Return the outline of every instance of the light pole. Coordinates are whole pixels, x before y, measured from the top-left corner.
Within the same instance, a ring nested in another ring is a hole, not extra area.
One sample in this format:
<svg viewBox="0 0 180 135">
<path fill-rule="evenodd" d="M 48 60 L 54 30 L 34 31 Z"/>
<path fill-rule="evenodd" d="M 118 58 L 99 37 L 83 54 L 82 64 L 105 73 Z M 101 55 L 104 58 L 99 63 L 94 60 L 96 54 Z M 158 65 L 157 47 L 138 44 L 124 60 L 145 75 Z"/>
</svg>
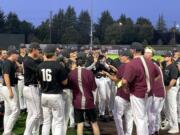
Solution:
<svg viewBox="0 0 180 135">
<path fill-rule="evenodd" d="M 50 38 L 49 36 L 50 44 L 52 43 L 52 16 L 53 12 L 51 11 L 50 10 L 50 15 L 49 22 L 50 20 L 49 24 L 50 30 L 50 36 L 49 34 Z"/>
<path fill-rule="evenodd" d="M 90 35 L 90 49 L 92 52 L 93 44 L 93 0 L 91 0 L 91 22 Z"/>
<path fill-rule="evenodd" d="M 179 23 L 178 25 L 175 21 L 174 23 L 173 34 L 173 38 L 175 45 L 176 43 L 176 30 L 180 28 Z"/>
</svg>

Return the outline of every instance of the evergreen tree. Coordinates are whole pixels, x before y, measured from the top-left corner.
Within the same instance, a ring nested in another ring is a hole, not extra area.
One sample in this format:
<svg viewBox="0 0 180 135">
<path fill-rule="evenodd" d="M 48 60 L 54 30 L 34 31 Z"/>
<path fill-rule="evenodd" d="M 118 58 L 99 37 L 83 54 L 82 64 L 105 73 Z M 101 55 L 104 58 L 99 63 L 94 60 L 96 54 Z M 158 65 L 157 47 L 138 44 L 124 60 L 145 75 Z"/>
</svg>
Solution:
<svg viewBox="0 0 180 135">
<path fill-rule="evenodd" d="M 0 33 L 4 32 L 5 26 L 5 19 L 4 12 L 0 10 Z"/>
<path fill-rule="evenodd" d="M 163 15 L 160 15 L 158 19 L 158 21 L 156 27 L 157 30 L 162 33 L 165 32 L 167 32 L 166 23 Z"/>
<path fill-rule="evenodd" d="M 96 31 L 95 35 L 99 40 L 101 44 L 104 44 L 105 42 L 105 32 L 108 27 L 114 23 L 114 21 L 112 17 L 109 12 L 110 11 L 104 11 L 101 16 L 97 25 L 96 26 Z"/>
<path fill-rule="evenodd" d="M 88 12 L 89 11 L 82 11 L 79 16 L 78 21 L 78 27 L 79 37 L 80 35 L 79 39 L 79 43 L 82 44 L 89 44 L 90 40 L 90 34 L 91 20 L 90 16 Z"/>
<path fill-rule="evenodd" d="M 6 32 L 9 33 L 15 34 L 19 34 L 21 30 L 20 29 L 20 21 L 18 17 L 15 13 L 10 12 L 7 16 L 6 25 Z"/>
</svg>

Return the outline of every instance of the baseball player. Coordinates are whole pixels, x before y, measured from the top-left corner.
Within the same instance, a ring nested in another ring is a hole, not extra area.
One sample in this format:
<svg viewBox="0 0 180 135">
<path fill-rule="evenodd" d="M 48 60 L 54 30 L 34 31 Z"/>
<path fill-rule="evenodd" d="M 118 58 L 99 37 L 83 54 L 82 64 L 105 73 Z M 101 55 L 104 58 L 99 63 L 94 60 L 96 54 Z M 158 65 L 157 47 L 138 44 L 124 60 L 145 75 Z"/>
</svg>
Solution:
<svg viewBox="0 0 180 135">
<path fill-rule="evenodd" d="M 159 74 L 152 61 L 150 61 L 146 59 L 142 56 L 144 49 L 140 43 L 133 43 L 131 47 L 132 47 L 132 51 L 131 49 L 134 58 L 126 65 L 125 73 L 124 71 L 122 82 L 123 86 L 129 89 L 130 93 L 130 101 L 132 109 L 133 114 L 133 118 L 136 126 L 137 131 L 137 135 L 149 135 L 148 124 L 148 120 L 146 107 L 147 97 L 148 93 L 150 92 L 154 82 L 154 79 L 159 76 Z"/>
<path fill-rule="evenodd" d="M 24 58 L 23 64 L 24 68 L 24 84 L 25 86 L 23 90 L 23 94 L 26 101 L 27 109 L 28 113 L 26 121 L 26 126 L 25 130 L 24 135 L 33 135 L 31 134 L 37 135 L 39 132 L 40 120 L 41 114 L 40 97 L 38 85 L 37 76 L 37 65 L 36 61 L 35 61 L 39 54 L 39 50 L 40 48 L 38 43 L 31 43 L 29 47 L 29 51 L 28 56 Z"/>
<path fill-rule="evenodd" d="M 110 98 L 110 89 L 111 83 L 110 79 L 105 76 L 104 76 L 99 72 L 105 71 L 109 72 L 110 71 L 110 67 L 109 66 L 106 62 L 106 57 L 103 55 L 99 55 L 98 60 L 95 66 L 95 70 L 94 72 L 96 76 L 97 91 L 99 100 L 99 114 L 101 119 L 104 120 L 105 120 L 105 114 L 106 102 L 108 102 L 109 104 Z M 108 108 L 110 112 L 110 107 L 108 103 Z"/>
<path fill-rule="evenodd" d="M 65 130 L 65 134 L 68 126 L 69 123 L 71 125 L 68 127 L 73 128 L 75 127 L 74 115 L 74 111 L 72 103 L 72 94 L 71 90 L 67 87 L 64 87 L 62 95 L 63 95 L 63 99 L 65 103 L 65 110 L 64 108 L 65 116 L 65 120 L 66 126 L 64 130 Z M 68 74 L 72 69 L 75 62 L 70 59 L 70 55 L 68 50 L 63 50 L 61 54 L 62 54 L 61 58 L 58 58 L 58 60 L 60 63 L 65 69 Z"/>
<path fill-rule="evenodd" d="M 19 73 L 18 76 L 18 92 L 20 107 L 21 111 L 24 112 L 26 111 L 26 104 L 25 99 L 23 95 L 24 81 L 24 75 L 23 71 Z M 18 59 L 19 65 L 20 63 L 23 67 L 23 59 L 25 58 L 26 54 L 26 46 L 23 44 L 21 44 L 20 47 L 20 55 Z"/>
<path fill-rule="evenodd" d="M 178 90 L 177 101 L 178 115 L 178 123 L 180 123 L 180 70 L 179 66 L 180 60 L 180 52 L 179 51 L 175 49 L 173 52 L 173 56 L 174 64 L 178 67 L 179 75 L 178 73 L 178 78 L 176 84 L 176 86 Z"/>
<path fill-rule="evenodd" d="M 150 135 L 159 134 L 161 119 L 161 112 L 163 108 L 164 104 L 164 101 L 166 94 L 163 78 L 163 75 L 162 70 L 159 64 L 154 62 L 154 63 L 156 67 L 158 71 L 159 69 L 160 77 L 156 80 L 154 82 L 154 87 L 153 85 L 152 90 L 149 94 L 149 96 L 147 102 L 148 122 L 149 120 L 149 133 L 152 134 Z M 146 47 L 145 50 L 144 57 L 147 59 L 152 60 L 152 59 L 154 52 L 153 48 L 149 47 Z"/>
<path fill-rule="evenodd" d="M 120 87 L 121 88 L 118 88 L 116 97 L 115 98 L 114 108 L 113 113 L 114 118 L 118 135 L 132 135 L 133 123 L 133 118 L 132 111 L 130 103 L 130 95 L 128 91 L 127 90 Z M 103 72 L 110 78 L 117 83 L 122 79 L 123 74 L 125 70 L 126 64 L 130 62 L 131 55 L 129 51 L 127 50 L 123 52 L 122 52 L 120 56 L 121 62 L 124 63 L 120 65 L 117 72 L 117 75 L 113 76 L 106 72 Z M 123 128 L 123 116 L 125 116 L 125 128 Z"/>
<path fill-rule="evenodd" d="M 165 99 L 166 114 L 167 112 L 166 119 L 168 120 L 168 124 L 167 122 L 162 129 L 167 129 L 169 130 L 168 133 L 178 133 L 179 131 L 178 123 L 177 108 L 177 98 L 178 90 L 176 86 L 176 82 L 178 77 L 178 70 L 177 66 L 173 63 L 172 56 L 172 52 L 167 51 L 165 55 L 165 69 L 163 71 L 164 77 L 164 81 L 167 93 L 166 100 Z"/>
<path fill-rule="evenodd" d="M 5 104 L 4 124 L 4 131 L 3 135 L 8 135 L 12 134 L 12 130 L 17 120 L 20 113 L 19 105 L 18 101 L 18 97 L 16 92 L 15 87 L 17 79 L 16 73 L 17 69 L 16 61 L 18 60 L 18 56 L 19 56 L 17 51 L 15 50 L 9 50 L 8 53 L 8 59 L 4 61 L 2 66 L 3 76 L 3 86 L 0 92 L 0 93 L 4 100 Z"/>
<path fill-rule="evenodd" d="M 99 127 L 98 126 L 97 122 L 97 118 L 95 106 L 94 101 L 93 92 L 96 88 L 95 78 L 92 72 L 93 71 L 87 70 L 88 69 L 84 68 L 86 59 L 86 54 L 82 53 L 78 53 L 77 60 L 77 66 L 79 66 L 69 73 L 69 86 L 71 87 L 73 94 L 73 102 L 75 117 L 75 121 L 77 124 L 77 135 L 83 135 L 83 128 L 85 120 L 85 116 L 84 118 L 85 115 L 91 123 L 93 130 L 93 134 L 96 135 L 100 135 Z"/>
<path fill-rule="evenodd" d="M 64 103 L 62 95 L 63 89 L 62 84 L 65 85 L 67 84 L 67 76 L 65 68 L 57 61 L 56 60 L 55 53 L 56 47 L 52 45 L 53 46 L 48 46 L 44 49 L 45 57 L 45 61 L 41 63 L 38 67 L 38 76 L 41 86 L 41 94 L 42 92 L 41 102 L 43 110 L 43 120 L 42 135 L 50 135 L 51 124 L 52 126 L 52 134 L 55 135 L 64 135 L 66 134 L 64 130 L 65 121 L 64 116 Z"/>
</svg>

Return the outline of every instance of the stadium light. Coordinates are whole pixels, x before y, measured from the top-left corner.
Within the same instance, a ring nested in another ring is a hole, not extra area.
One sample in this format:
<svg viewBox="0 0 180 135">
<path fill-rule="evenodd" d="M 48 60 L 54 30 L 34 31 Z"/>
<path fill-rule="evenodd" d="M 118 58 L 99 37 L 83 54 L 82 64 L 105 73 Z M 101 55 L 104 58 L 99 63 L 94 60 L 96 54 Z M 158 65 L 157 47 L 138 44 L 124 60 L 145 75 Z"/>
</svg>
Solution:
<svg viewBox="0 0 180 135">
<path fill-rule="evenodd" d="M 120 24 L 118 25 L 123 26 L 123 23 L 121 22 L 118 23 Z"/>
<path fill-rule="evenodd" d="M 90 38 L 90 49 L 92 52 L 93 44 L 93 0 L 91 0 L 91 25 Z"/>
</svg>

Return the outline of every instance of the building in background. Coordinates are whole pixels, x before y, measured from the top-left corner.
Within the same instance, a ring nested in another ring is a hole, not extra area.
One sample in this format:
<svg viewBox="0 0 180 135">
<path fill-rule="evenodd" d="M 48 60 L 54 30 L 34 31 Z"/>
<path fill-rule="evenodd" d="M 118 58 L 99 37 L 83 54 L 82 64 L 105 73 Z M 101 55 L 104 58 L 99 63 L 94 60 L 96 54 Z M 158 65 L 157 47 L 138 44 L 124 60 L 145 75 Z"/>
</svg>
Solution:
<svg viewBox="0 0 180 135">
<path fill-rule="evenodd" d="M 0 48 L 2 49 L 6 49 L 9 47 L 7 46 L 13 45 L 17 47 L 18 49 L 20 44 L 25 42 L 25 35 L 23 34 L 0 34 Z"/>
</svg>

